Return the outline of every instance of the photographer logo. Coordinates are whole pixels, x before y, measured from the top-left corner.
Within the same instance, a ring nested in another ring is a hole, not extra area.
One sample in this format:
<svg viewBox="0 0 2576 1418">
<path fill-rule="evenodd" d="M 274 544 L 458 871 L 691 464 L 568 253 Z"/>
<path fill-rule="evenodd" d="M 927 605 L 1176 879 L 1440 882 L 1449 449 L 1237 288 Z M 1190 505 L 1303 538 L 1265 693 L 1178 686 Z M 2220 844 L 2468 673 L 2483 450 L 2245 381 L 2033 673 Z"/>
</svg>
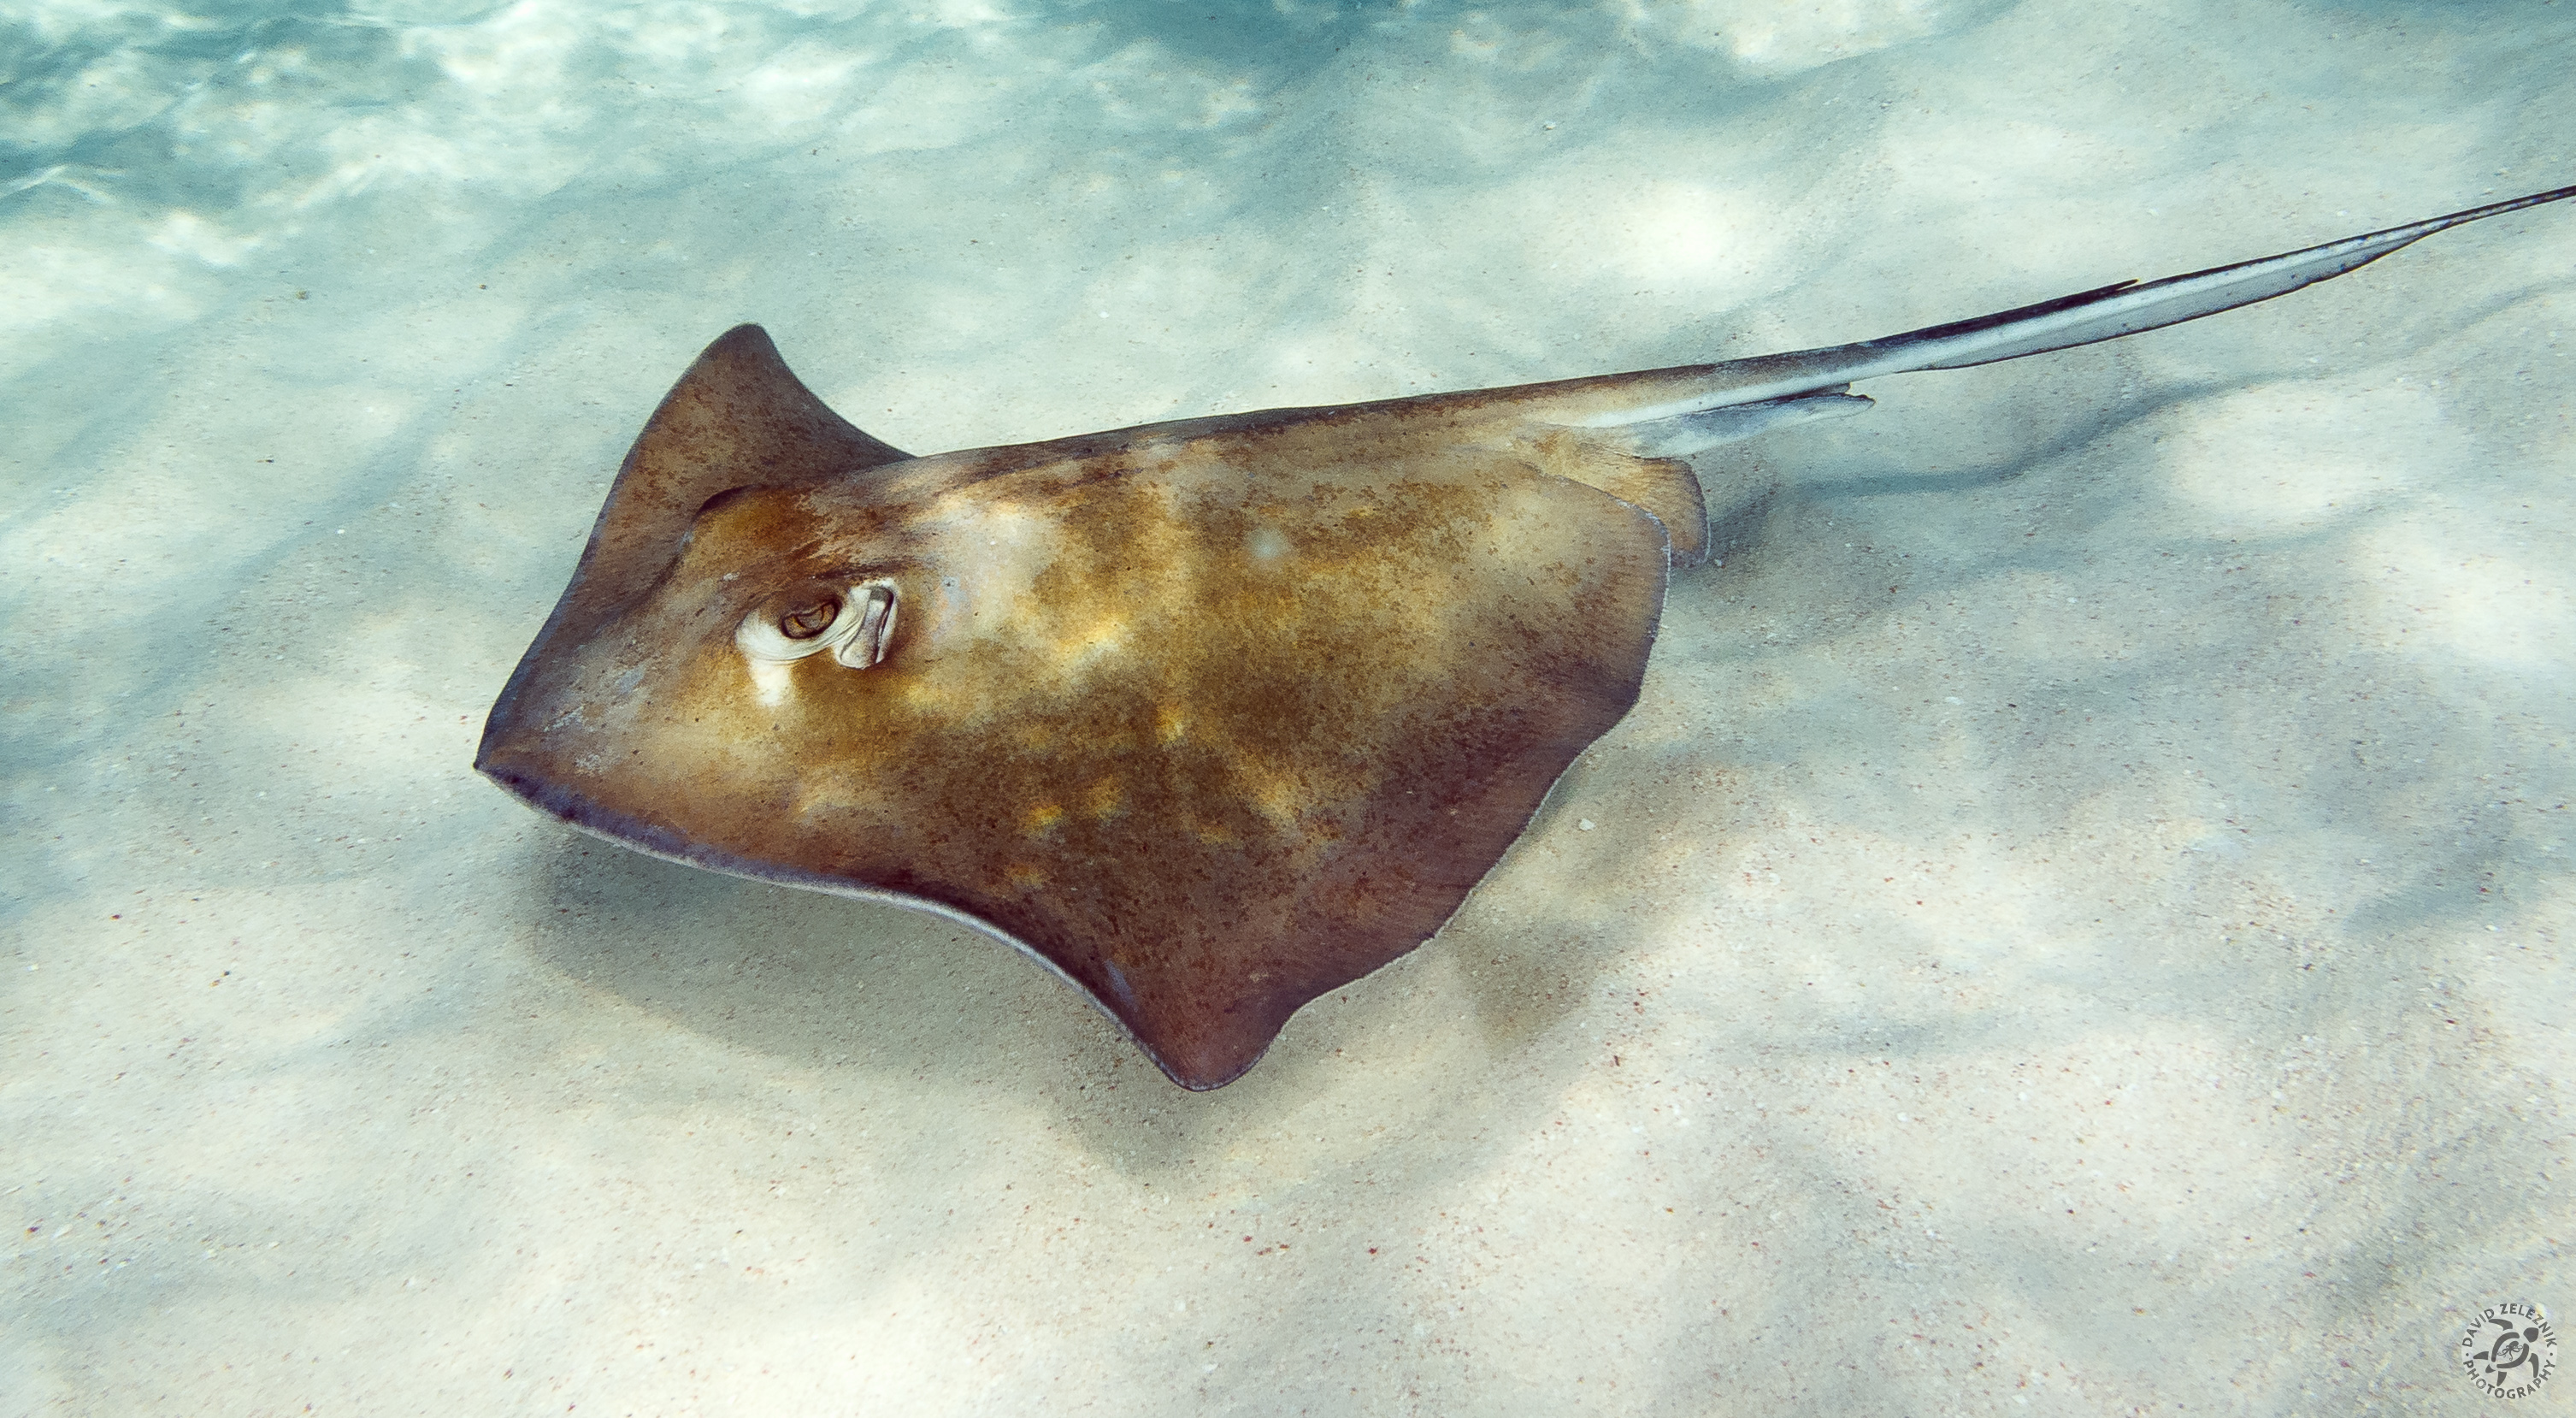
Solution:
<svg viewBox="0 0 2576 1418">
<path fill-rule="evenodd" d="M 2471 1384 L 2498 1398 L 2519 1398 L 2537 1391 L 2552 1377 L 2557 1357 L 2557 1338 L 2552 1324 L 2538 1306 L 2521 1302 L 2510 1302 L 2481 1309 L 2459 1342 L 2456 1360 Z"/>
</svg>

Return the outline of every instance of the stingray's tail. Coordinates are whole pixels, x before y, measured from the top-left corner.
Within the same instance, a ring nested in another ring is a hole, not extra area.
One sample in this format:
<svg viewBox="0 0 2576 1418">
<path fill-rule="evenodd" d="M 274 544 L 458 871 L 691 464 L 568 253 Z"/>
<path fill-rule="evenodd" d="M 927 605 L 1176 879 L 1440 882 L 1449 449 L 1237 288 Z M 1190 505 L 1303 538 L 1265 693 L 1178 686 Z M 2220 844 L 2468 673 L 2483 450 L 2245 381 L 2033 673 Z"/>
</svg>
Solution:
<svg viewBox="0 0 2576 1418">
<path fill-rule="evenodd" d="M 1542 421 L 1573 427 L 1620 430 L 1639 453 L 1657 457 L 1686 454 L 1795 421 L 1860 411 L 1870 402 L 1843 392 L 1852 382 L 1891 374 L 1967 367 L 2109 340 L 2263 301 L 2353 270 L 2434 233 L 2483 218 L 2576 197 L 2574 185 L 2275 256 L 2147 282 L 2128 281 L 2028 306 L 1870 341 L 1806 351 L 1536 387 L 1527 407 Z"/>
</svg>

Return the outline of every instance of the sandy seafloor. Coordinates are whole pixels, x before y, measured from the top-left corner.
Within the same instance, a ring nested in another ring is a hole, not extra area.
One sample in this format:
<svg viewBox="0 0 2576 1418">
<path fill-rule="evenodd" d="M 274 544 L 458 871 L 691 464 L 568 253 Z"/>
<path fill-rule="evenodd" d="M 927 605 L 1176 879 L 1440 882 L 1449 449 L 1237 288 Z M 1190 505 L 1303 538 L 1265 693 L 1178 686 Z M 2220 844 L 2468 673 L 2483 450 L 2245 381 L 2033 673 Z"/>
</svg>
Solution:
<svg viewBox="0 0 2576 1418">
<path fill-rule="evenodd" d="M 2467 1316 L 2509 1298 L 2565 1307 L 2576 822 L 2576 210 L 2552 207 L 2451 233 L 2289 300 L 2104 347 L 1863 387 L 1881 407 L 1705 463 L 1728 517 L 1726 562 L 1676 584 L 1643 694 L 1437 939 L 1305 1011 L 1243 1082 L 1185 1094 L 1054 977 L 949 921 L 689 871 L 572 835 L 468 771 L 485 708 L 558 592 L 626 442 L 704 341 L 756 318 L 821 394 L 889 442 L 927 452 L 1171 417 L 1643 368 L 1864 338 L 2104 284 L 2265 254 L 2576 179 L 2576 7 L 2558 3 L 1271 5 L 977 3 L 17 3 L 0 12 L 0 369 L 7 939 L 0 1021 L 0 1410 L 12 1413 L 2473 1414 L 2497 1407 L 2451 1367 Z"/>
</svg>

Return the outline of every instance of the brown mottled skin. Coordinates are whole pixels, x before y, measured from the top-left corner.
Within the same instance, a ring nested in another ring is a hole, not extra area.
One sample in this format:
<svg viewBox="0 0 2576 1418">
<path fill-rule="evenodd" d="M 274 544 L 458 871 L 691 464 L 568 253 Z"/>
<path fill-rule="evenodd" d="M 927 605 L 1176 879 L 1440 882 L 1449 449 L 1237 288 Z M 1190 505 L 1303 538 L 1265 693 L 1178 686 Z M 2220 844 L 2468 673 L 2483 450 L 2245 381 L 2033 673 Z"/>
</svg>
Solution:
<svg viewBox="0 0 2576 1418">
<path fill-rule="evenodd" d="M 1516 411 L 1463 397 L 1197 421 L 912 460 L 838 421 L 796 382 L 755 327 L 721 338 L 677 385 L 630 455 L 570 589 L 493 709 L 477 767 L 541 808 L 645 851 L 769 880 L 914 898 L 968 916 L 1038 953 L 1090 993 L 1179 1083 L 1214 1088 L 1243 1072 L 1302 1004 L 1403 954 L 1435 931 L 1517 836 L 1564 767 L 1633 704 L 1658 620 L 1669 564 L 1667 526 L 1636 503 L 1662 503 L 1697 552 L 1703 523 L 1687 465 L 1597 450 L 1561 428 L 1523 437 Z M 826 654 L 794 662 L 783 703 L 762 704 L 733 638 L 745 616 L 864 578 L 893 581 L 900 611 L 883 663 L 852 670 Z M 1565 476 L 1572 470 L 1618 486 L 1634 503 Z"/>
</svg>

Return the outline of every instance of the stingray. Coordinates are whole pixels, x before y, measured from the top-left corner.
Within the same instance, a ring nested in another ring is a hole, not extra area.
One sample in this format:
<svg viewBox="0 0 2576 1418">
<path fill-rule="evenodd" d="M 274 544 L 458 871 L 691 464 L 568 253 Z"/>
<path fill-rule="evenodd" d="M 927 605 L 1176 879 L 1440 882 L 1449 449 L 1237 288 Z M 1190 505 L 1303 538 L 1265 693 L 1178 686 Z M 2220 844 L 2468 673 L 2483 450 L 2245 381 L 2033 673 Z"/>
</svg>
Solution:
<svg viewBox="0 0 2576 1418">
<path fill-rule="evenodd" d="M 1734 361 L 1349 405 L 1267 410 L 915 458 L 847 424 L 798 381 L 761 328 L 740 325 L 708 346 L 653 413 L 616 476 L 572 580 L 493 706 L 475 766 L 534 807 L 631 849 L 744 877 L 927 908 L 1002 938 L 1076 985 L 1182 1087 L 1209 1090 L 1243 1074 L 1302 1005 L 1403 955 L 1436 932 L 1524 830 L 1561 773 L 1635 703 L 1671 577 L 1707 559 L 1708 516 L 1689 456 L 1783 427 L 1869 408 L 1848 386 L 1875 376 L 1973 366 L 2130 335 L 2270 298 L 2349 271 L 2447 227 L 2576 195 L 2564 188 L 2281 255 L 2142 284 L 2131 282 L 1873 341 Z"/>
</svg>

